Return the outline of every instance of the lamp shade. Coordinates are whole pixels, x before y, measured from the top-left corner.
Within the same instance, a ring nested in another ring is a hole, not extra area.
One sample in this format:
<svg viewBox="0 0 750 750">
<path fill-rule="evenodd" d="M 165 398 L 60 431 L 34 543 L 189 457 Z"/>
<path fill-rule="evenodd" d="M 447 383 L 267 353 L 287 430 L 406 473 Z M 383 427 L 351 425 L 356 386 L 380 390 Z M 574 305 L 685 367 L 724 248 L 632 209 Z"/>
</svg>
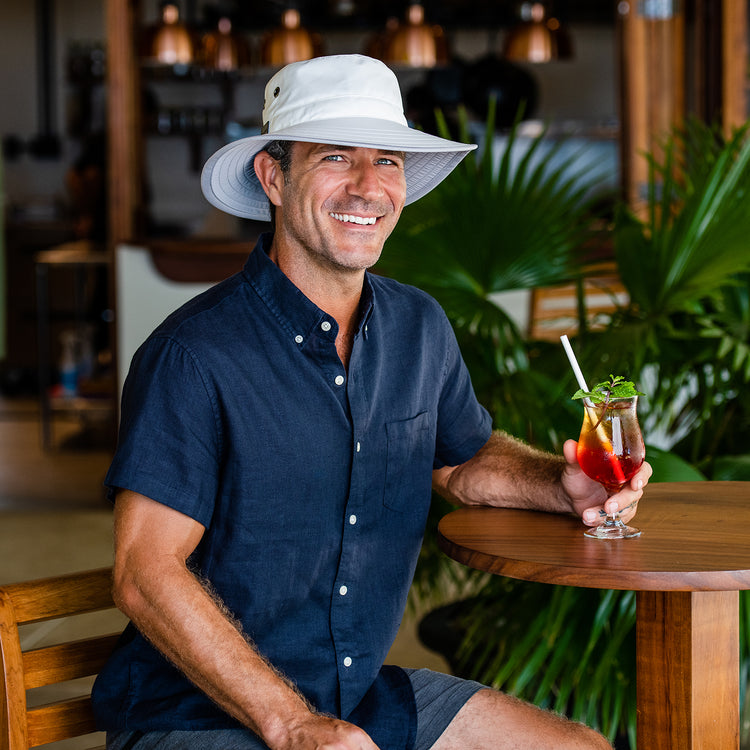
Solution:
<svg viewBox="0 0 750 750">
<path fill-rule="evenodd" d="M 413 3 L 408 6 L 406 17 L 406 23 L 399 25 L 385 40 L 384 62 L 395 65 L 404 65 L 414 67 L 433 67 L 440 64 L 447 64 L 449 57 L 447 39 L 441 27 L 436 25 L 430 25 L 425 22 L 424 7 L 418 3 Z"/>
<path fill-rule="evenodd" d="M 534 2 L 523 6 L 528 18 L 509 31 L 504 44 L 503 55 L 507 60 L 540 63 L 555 60 L 568 59 L 572 57 L 572 46 L 570 38 L 567 32 L 556 18 L 548 17 L 544 4 L 540 2 Z"/>
<path fill-rule="evenodd" d="M 249 63 L 249 53 L 246 41 L 232 31 L 232 21 L 227 17 L 220 17 L 216 29 L 205 34 L 202 41 L 201 61 L 206 67 L 222 71 L 229 71 L 236 70 Z"/>
<path fill-rule="evenodd" d="M 162 9 L 162 22 L 155 32 L 151 44 L 151 57 L 162 63 L 170 65 L 191 63 L 194 53 L 192 38 L 188 30 L 181 22 L 179 16 L 179 7 L 173 3 L 166 3 Z"/>
<path fill-rule="evenodd" d="M 261 41 L 261 61 L 264 65 L 281 66 L 294 62 L 306 60 L 318 56 L 322 53 L 322 45 L 319 37 L 301 26 L 301 20 L 299 11 L 295 9 L 287 9 L 282 13 L 281 26 L 266 33 Z"/>
</svg>

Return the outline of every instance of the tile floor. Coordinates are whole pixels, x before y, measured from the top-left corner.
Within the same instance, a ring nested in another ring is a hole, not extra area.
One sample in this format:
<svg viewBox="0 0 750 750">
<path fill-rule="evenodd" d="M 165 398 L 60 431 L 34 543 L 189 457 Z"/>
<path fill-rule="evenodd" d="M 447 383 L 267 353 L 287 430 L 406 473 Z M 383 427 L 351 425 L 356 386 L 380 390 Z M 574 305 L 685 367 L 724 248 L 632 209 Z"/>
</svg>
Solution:
<svg viewBox="0 0 750 750">
<path fill-rule="evenodd" d="M 9 401 L 0 398 L 0 583 L 109 564 L 111 560 L 111 508 L 104 495 L 103 480 L 111 455 L 110 448 L 86 437 L 97 433 L 82 428 L 81 423 L 74 419 L 55 419 L 52 448 L 46 451 L 41 449 L 41 434 L 36 403 L 32 400 Z"/>
</svg>

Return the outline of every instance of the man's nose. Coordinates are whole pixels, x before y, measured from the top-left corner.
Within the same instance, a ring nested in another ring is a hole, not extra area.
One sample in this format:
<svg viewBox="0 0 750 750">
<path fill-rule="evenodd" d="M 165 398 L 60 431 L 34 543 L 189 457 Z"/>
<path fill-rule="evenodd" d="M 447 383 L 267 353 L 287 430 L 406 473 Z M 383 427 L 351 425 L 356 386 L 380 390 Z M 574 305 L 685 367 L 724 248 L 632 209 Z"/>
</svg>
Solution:
<svg viewBox="0 0 750 750">
<path fill-rule="evenodd" d="M 361 162 L 354 166 L 352 170 L 349 190 L 351 193 L 367 199 L 378 198 L 383 195 L 384 191 L 383 186 L 378 171 L 377 166 L 368 162 Z"/>
</svg>

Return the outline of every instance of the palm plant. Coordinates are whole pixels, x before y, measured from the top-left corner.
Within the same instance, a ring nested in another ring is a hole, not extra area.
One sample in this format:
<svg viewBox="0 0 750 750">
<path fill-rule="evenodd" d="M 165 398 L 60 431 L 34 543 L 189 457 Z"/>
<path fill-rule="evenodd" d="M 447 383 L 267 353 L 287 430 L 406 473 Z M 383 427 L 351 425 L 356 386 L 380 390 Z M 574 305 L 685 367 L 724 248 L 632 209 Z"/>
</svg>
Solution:
<svg viewBox="0 0 750 750">
<path fill-rule="evenodd" d="M 633 668 L 635 661 L 635 592 L 629 591 L 582 589 L 542 584 L 523 584 L 496 577 L 487 582 L 480 593 L 460 615 L 465 636 L 458 654 L 457 669 L 483 682 L 598 728 L 611 740 L 623 733 L 635 748 L 636 695 Z M 488 632 L 503 633 L 500 639 L 485 637 Z"/>
<path fill-rule="evenodd" d="M 689 121 L 666 141 L 663 162 L 651 161 L 648 216 L 642 220 L 623 207 L 617 213 L 613 234 L 619 273 L 630 295 L 630 303 L 603 334 L 588 337 L 585 358 L 588 369 L 625 372 L 649 387 L 648 418 L 644 426 L 647 438 L 656 431 L 670 436 L 683 456 L 707 471 L 720 447 L 732 442 L 732 452 L 750 451 L 746 429 L 742 443 L 737 443 L 737 422 L 750 423 L 743 386 L 750 376 L 750 350 L 747 343 L 750 315 L 746 272 L 750 269 L 750 210 L 750 146 L 746 126 L 724 141 L 716 129 L 696 121 Z"/>
</svg>

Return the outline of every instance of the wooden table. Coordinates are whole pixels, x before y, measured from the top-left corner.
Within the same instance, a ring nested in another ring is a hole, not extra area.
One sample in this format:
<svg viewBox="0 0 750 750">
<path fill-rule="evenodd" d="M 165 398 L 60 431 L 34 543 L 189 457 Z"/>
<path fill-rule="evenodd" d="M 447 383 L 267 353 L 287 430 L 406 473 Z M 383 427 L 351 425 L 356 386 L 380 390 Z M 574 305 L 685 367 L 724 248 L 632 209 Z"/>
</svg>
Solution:
<svg viewBox="0 0 750 750">
<path fill-rule="evenodd" d="M 519 510 L 463 508 L 444 516 L 439 525 L 439 544 L 447 555 L 470 567 L 523 580 L 581 587 L 636 590 L 638 750 L 739 750 L 739 590 L 750 588 L 750 482 L 687 482 L 648 485 L 634 523 L 643 533 L 638 539 L 602 540 L 584 537 L 582 523 L 575 517 Z"/>
</svg>

